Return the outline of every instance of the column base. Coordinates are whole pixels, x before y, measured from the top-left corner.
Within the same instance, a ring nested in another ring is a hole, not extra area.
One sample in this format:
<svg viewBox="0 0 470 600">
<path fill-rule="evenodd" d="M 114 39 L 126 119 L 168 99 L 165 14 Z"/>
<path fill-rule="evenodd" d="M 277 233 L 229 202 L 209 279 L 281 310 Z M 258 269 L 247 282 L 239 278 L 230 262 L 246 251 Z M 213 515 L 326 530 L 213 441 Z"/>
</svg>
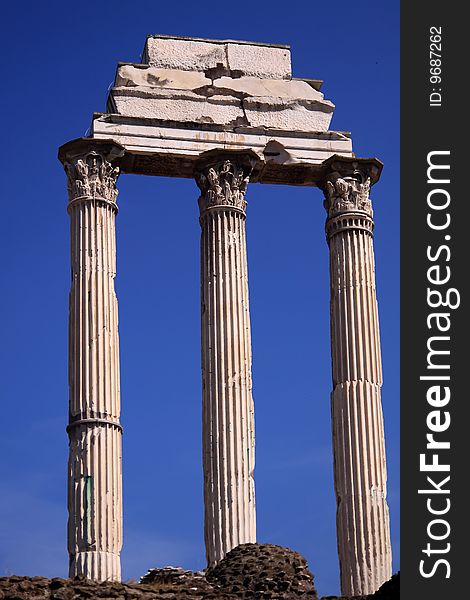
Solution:
<svg viewBox="0 0 470 600">
<path fill-rule="evenodd" d="M 101 551 L 84 551 L 70 556 L 69 578 L 82 577 L 95 581 L 121 581 L 121 566 L 119 554 Z"/>
</svg>

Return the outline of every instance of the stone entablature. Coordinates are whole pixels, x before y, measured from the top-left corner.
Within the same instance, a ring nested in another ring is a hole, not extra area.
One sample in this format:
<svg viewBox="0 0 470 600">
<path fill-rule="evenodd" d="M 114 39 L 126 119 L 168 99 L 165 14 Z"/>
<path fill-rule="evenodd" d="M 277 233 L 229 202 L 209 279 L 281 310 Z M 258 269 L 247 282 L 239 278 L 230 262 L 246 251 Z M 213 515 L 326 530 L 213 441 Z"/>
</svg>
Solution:
<svg viewBox="0 0 470 600">
<path fill-rule="evenodd" d="M 322 162 L 334 155 L 352 156 L 352 143 L 348 134 L 334 131 L 316 132 L 306 132 L 301 135 L 291 132 L 237 127 L 235 131 L 225 130 L 222 125 L 198 124 L 191 127 L 180 127 L 176 124 L 152 119 L 143 119 L 115 114 L 96 113 L 93 118 L 92 135 L 95 139 L 114 139 L 126 147 L 126 154 L 120 169 L 125 173 L 192 178 L 197 161 L 203 153 L 214 150 L 227 151 L 237 151 L 249 149 L 256 153 L 260 162 L 252 181 L 260 183 L 317 186 L 322 173 Z"/>
<path fill-rule="evenodd" d="M 290 48 L 230 41 L 197 40 L 151 36 L 147 40 L 143 57 L 150 62 L 138 65 L 128 64 L 118 65 L 114 86 L 110 92 L 108 100 L 108 111 L 122 115 L 152 118 L 180 123 L 209 123 L 231 129 L 241 126 L 257 128 L 271 128 L 290 131 L 327 131 L 334 109 L 333 103 L 324 99 L 317 81 L 312 84 L 303 80 L 292 80 L 290 61 Z"/>
<path fill-rule="evenodd" d="M 292 78 L 289 47 L 247 42 L 193 39 L 164 36 L 148 36 L 141 64 L 118 63 L 114 85 L 108 95 L 107 113 L 93 116 L 92 136 L 100 139 L 111 138 L 126 147 L 126 158 L 122 167 L 125 172 L 184 177 L 193 177 L 194 164 L 203 152 L 215 149 L 237 151 L 250 149 L 258 155 L 260 163 L 255 181 L 263 183 L 285 183 L 295 185 L 315 185 L 320 171 L 314 169 L 332 155 L 353 156 L 350 134 L 328 130 L 335 106 L 320 91 L 322 81 Z"/>
</svg>

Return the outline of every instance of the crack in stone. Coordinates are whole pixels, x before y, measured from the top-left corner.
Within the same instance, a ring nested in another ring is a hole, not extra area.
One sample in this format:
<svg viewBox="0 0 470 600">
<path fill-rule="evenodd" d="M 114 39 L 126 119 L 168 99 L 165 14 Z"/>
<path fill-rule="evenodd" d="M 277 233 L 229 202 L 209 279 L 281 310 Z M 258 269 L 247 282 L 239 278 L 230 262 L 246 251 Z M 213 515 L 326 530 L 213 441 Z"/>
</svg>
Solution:
<svg viewBox="0 0 470 600">
<path fill-rule="evenodd" d="M 193 89 L 192 92 L 208 97 L 217 96 L 224 96 L 233 97 L 242 100 L 248 96 L 251 96 L 248 93 L 231 89 L 232 88 L 216 87 L 212 86 L 214 85 L 207 85 L 197 88 Z"/>
<path fill-rule="evenodd" d="M 212 67 L 205 70 L 204 71 L 205 76 L 213 81 L 222 77 L 229 77 L 233 79 L 237 79 L 242 77 L 246 74 L 241 70 L 232 70 L 229 68 L 225 67 L 219 62 L 216 67 Z"/>
</svg>

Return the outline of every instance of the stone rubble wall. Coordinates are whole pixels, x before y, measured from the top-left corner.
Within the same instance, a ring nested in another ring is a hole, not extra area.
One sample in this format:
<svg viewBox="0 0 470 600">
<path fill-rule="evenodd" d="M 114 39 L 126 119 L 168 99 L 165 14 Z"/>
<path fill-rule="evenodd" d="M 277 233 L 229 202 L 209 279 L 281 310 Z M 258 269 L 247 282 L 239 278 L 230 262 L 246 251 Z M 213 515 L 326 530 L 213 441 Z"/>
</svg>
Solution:
<svg viewBox="0 0 470 600">
<path fill-rule="evenodd" d="M 232 593 L 238 598 L 293 598 L 317 600 L 317 595 L 314 585 L 314 577 L 308 569 L 306 560 L 299 554 L 293 551 L 282 547 L 269 544 L 244 544 L 236 547 L 217 565 L 206 572 L 206 579 L 212 584 L 225 592 Z"/>
<path fill-rule="evenodd" d="M 268 544 L 244 544 L 234 549 L 215 567 L 205 572 L 191 572 L 181 568 L 169 567 L 151 570 L 142 578 L 140 583 L 94 582 L 89 580 L 18 576 L 0 577 L 0 600 L 81 600 L 98 598 L 104 600 L 318 600 L 313 577 L 304 558 L 299 554 L 288 549 Z M 352 598 L 329 596 L 320 600 L 399 600 L 399 577 L 398 573 L 374 595 Z"/>
</svg>

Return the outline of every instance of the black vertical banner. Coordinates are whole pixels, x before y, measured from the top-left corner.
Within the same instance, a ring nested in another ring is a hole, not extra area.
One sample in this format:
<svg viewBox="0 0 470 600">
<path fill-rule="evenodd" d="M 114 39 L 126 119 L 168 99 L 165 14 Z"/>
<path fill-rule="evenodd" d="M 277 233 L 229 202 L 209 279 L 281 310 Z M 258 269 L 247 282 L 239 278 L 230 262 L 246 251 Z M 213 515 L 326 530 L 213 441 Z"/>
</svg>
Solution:
<svg viewBox="0 0 470 600">
<path fill-rule="evenodd" d="M 470 145 L 469 104 L 467 100 L 470 32 L 462 3 L 429 1 L 424 3 L 401 2 L 401 434 L 402 438 L 401 461 L 402 493 L 401 498 L 401 593 L 404 600 L 470 598 L 470 491 L 470 386 L 470 324 L 468 279 L 470 275 L 470 172 L 469 149 Z"/>
</svg>

